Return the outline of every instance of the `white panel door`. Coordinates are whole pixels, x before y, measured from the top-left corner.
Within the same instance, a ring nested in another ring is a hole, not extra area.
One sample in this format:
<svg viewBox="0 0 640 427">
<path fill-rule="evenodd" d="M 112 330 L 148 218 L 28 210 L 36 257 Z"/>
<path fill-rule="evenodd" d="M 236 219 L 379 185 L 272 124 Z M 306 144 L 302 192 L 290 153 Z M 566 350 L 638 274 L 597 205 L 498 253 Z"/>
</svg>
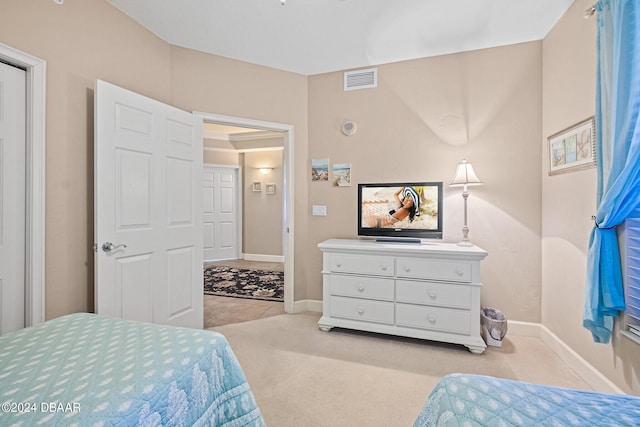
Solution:
<svg viewBox="0 0 640 427">
<path fill-rule="evenodd" d="M 203 219 L 204 261 L 235 259 L 239 258 L 239 212 L 237 196 L 238 192 L 238 169 L 205 165 L 203 179 Z"/>
<path fill-rule="evenodd" d="M 25 207 L 26 111 L 26 86 L 25 71 L 0 62 L 0 335 L 12 331 L 23 328 L 25 324 Z"/>
<path fill-rule="evenodd" d="M 95 264 L 95 306 L 97 314 L 156 323 L 203 328 L 202 211 L 202 118 L 102 81 L 97 81 L 95 99 L 95 234 L 96 243 Z"/>
</svg>

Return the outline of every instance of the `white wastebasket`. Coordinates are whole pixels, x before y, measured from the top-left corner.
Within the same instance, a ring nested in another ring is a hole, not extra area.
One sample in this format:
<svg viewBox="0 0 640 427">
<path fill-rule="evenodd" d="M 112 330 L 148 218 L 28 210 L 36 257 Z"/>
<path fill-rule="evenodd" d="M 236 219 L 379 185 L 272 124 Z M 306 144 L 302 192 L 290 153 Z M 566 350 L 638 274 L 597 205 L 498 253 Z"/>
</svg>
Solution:
<svg viewBox="0 0 640 427">
<path fill-rule="evenodd" d="M 481 307 L 481 321 L 482 335 L 485 341 L 488 346 L 501 347 L 502 345 L 502 340 L 507 332 L 507 320 L 505 315 L 499 310 L 489 307 Z"/>
</svg>

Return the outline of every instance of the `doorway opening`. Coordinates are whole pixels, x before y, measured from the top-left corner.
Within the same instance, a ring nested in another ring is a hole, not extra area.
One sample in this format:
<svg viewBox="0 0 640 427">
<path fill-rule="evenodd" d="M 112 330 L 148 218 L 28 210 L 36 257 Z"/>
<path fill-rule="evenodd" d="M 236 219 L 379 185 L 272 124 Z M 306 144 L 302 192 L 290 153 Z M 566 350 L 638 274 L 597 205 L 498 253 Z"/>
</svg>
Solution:
<svg viewBox="0 0 640 427">
<path fill-rule="evenodd" d="M 282 260 L 284 267 L 284 313 L 294 313 L 294 272 L 293 199 L 293 152 L 294 130 L 293 125 L 270 122 L 201 112 L 193 113 L 202 117 L 205 124 L 242 128 L 245 132 L 249 129 L 255 132 L 265 132 L 264 136 L 280 136 L 282 143 L 281 147 L 267 146 L 253 148 L 253 152 L 261 149 L 266 150 L 282 150 L 282 186 L 281 190 L 282 202 L 281 233 L 280 237 L 282 246 Z M 270 187 L 269 191 L 280 191 L 277 187 Z M 240 184 L 246 188 L 248 183 Z M 266 185 L 261 191 L 267 191 Z"/>
</svg>

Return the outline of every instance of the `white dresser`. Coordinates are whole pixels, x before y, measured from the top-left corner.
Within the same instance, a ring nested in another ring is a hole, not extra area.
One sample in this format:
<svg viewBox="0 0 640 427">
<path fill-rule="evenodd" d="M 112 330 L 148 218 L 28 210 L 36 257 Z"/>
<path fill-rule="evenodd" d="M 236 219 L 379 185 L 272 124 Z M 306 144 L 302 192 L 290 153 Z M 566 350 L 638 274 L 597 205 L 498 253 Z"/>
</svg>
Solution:
<svg viewBox="0 0 640 427">
<path fill-rule="evenodd" d="M 330 239 L 317 245 L 323 253 L 323 315 L 318 323 L 323 332 L 338 327 L 460 344 L 465 345 L 472 353 L 482 353 L 487 347 L 480 334 L 480 262 L 487 256 L 487 252 L 477 247 L 461 247 L 451 243 L 380 243 L 370 240 Z"/>
</svg>

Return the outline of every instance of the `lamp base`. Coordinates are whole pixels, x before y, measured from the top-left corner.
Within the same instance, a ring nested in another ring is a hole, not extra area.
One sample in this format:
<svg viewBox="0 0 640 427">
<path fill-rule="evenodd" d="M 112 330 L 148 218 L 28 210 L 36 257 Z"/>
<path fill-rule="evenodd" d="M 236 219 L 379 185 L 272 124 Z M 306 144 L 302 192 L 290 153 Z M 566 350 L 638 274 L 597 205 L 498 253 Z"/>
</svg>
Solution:
<svg viewBox="0 0 640 427">
<path fill-rule="evenodd" d="M 469 232 L 469 228 L 466 223 L 466 198 L 465 201 L 465 223 L 463 227 L 462 226 L 462 231 L 463 237 L 462 235 L 462 240 L 458 242 L 458 246 L 466 247 L 470 247 L 474 246 L 474 244 L 470 242 L 469 238 L 468 237 Z"/>
<path fill-rule="evenodd" d="M 468 240 L 462 240 L 456 244 L 459 246 L 464 247 L 471 247 L 475 246 L 473 243 Z"/>
</svg>

